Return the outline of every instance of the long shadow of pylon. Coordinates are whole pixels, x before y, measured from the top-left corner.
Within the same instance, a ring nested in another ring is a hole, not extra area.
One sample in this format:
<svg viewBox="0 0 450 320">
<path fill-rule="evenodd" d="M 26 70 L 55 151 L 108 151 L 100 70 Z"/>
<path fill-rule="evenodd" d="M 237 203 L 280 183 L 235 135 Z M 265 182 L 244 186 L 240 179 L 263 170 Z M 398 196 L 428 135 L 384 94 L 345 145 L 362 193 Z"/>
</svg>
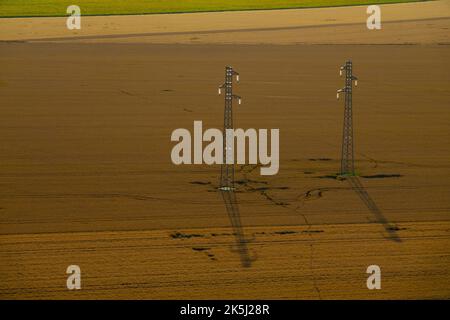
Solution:
<svg viewBox="0 0 450 320">
<path fill-rule="evenodd" d="M 226 209 L 229 216 L 236 242 L 236 249 L 240 256 L 242 267 L 250 267 L 252 260 L 250 257 L 247 245 L 247 241 L 244 234 L 241 222 L 239 209 L 236 196 L 234 190 L 221 190 L 220 192 L 222 196 L 225 203 Z"/>
<path fill-rule="evenodd" d="M 347 178 L 347 180 L 351 187 L 357 194 L 367 207 L 374 215 L 378 222 L 382 224 L 388 235 L 386 238 L 393 241 L 397 242 L 401 242 L 400 238 L 396 232 L 396 226 L 390 223 L 386 218 L 373 200 L 365 189 L 358 177 L 351 176 Z"/>
</svg>

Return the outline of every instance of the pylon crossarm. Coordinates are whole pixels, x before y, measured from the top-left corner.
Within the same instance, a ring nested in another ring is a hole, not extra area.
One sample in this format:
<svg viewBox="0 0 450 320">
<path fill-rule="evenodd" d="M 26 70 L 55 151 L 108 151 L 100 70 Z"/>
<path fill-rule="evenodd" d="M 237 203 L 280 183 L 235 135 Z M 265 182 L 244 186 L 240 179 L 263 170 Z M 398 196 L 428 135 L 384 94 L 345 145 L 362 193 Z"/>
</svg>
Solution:
<svg viewBox="0 0 450 320">
<path fill-rule="evenodd" d="M 342 89 L 337 90 L 337 99 L 339 99 L 339 94 L 342 92 L 346 92 L 347 91 L 346 88 L 342 88 Z"/>
<path fill-rule="evenodd" d="M 240 80 L 240 75 L 237 71 L 233 70 L 233 75 L 237 76 L 236 77 L 236 81 L 239 82 Z"/>
<path fill-rule="evenodd" d="M 218 88 L 218 93 L 220 96 L 221 92 L 221 91 L 224 87 L 225 89 L 225 84 L 221 84 Z"/>
</svg>

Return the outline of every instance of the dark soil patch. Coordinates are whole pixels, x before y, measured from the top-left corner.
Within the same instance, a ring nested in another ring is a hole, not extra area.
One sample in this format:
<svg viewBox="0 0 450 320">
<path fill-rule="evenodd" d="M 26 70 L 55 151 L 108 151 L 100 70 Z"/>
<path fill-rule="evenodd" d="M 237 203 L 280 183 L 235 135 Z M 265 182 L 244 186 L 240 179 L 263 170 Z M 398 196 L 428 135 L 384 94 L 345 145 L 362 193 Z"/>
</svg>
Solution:
<svg viewBox="0 0 450 320">
<path fill-rule="evenodd" d="M 192 247 L 192 250 L 197 251 L 203 251 L 210 250 L 210 248 L 202 247 Z"/>
<path fill-rule="evenodd" d="M 333 159 L 329 158 L 311 158 L 307 160 L 311 161 L 330 161 Z"/>
<path fill-rule="evenodd" d="M 171 234 L 170 233 L 170 237 L 174 239 L 187 239 L 195 237 L 204 237 L 203 235 L 197 234 L 185 234 L 180 232 L 176 232 Z"/>
<path fill-rule="evenodd" d="M 293 231 L 285 230 L 287 231 L 278 231 L 273 233 L 276 234 L 281 235 L 290 234 L 295 234 L 299 232 Z"/>
<path fill-rule="evenodd" d="M 195 181 L 191 181 L 190 184 L 205 185 L 210 185 L 211 183 L 211 182 Z"/>
<path fill-rule="evenodd" d="M 325 231 L 321 230 L 306 230 L 302 231 L 302 233 L 322 233 Z"/>
<path fill-rule="evenodd" d="M 363 178 L 370 179 L 374 179 L 391 178 L 396 178 L 404 176 L 400 174 L 377 174 L 376 175 L 372 175 L 360 176 Z"/>
</svg>

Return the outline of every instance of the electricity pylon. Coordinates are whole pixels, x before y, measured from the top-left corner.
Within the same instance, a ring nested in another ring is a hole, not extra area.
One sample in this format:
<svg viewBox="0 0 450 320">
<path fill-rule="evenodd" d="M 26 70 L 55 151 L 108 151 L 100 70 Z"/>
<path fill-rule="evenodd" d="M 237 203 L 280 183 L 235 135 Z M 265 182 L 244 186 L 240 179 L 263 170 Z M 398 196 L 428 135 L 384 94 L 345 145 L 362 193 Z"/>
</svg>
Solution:
<svg viewBox="0 0 450 320">
<path fill-rule="evenodd" d="M 226 129 L 233 129 L 233 107 L 232 109 L 233 99 L 238 99 L 238 103 L 241 104 L 241 97 L 233 94 L 232 86 L 233 84 L 233 77 L 236 76 L 236 81 L 239 82 L 239 73 L 235 71 L 232 67 L 228 66 L 225 69 L 225 82 L 218 89 L 220 95 L 223 88 L 225 91 L 225 96 L 224 98 L 225 102 L 224 119 L 223 142 L 223 162 L 221 167 L 220 190 L 234 190 L 234 136 Z"/>
<path fill-rule="evenodd" d="M 339 98 L 339 93 L 344 92 L 345 94 L 344 122 L 343 131 L 342 149 L 341 156 L 341 164 L 340 175 L 355 175 L 354 166 L 353 126 L 352 121 L 352 93 L 353 81 L 355 81 L 355 86 L 357 86 L 357 78 L 352 73 L 352 63 L 349 59 L 344 65 L 340 67 L 340 75 L 342 76 L 343 71 L 345 71 L 345 87 L 341 89 L 337 90 L 337 98 Z"/>
</svg>

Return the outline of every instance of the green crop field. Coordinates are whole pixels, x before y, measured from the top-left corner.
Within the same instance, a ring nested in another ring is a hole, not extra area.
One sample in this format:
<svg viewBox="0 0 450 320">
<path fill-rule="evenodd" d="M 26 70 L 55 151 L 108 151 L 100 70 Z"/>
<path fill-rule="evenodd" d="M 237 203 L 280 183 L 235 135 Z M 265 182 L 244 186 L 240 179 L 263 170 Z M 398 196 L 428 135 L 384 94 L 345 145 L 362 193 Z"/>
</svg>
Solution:
<svg viewBox="0 0 450 320">
<path fill-rule="evenodd" d="M 183 1 L 179 0 L 0 0 L 0 17 L 20 17 L 43 16 L 65 16 L 67 7 L 74 4 L 80 6 L 82 15 L 107 15 L 130 14 L 141 14 L 162 13 L 216 11 L 241 10 L 272 9 L 302 8 L 313 7 L 376 4 L 386 3 L 415 2 L 419 0 L 343 0 L 187 0 Z"/>
</svg>

